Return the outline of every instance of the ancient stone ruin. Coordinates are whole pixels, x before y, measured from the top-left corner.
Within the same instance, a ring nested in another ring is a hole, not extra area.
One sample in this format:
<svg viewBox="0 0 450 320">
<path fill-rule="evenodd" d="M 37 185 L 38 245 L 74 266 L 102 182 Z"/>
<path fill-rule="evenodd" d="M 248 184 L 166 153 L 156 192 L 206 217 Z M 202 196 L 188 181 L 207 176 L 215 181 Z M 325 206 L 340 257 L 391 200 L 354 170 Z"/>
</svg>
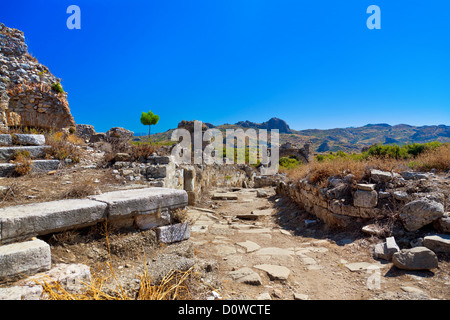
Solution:
<svg viewBox="0 0 450 320">
<path fill-rule="evenodd" d="M 67 99 L 67 93 L 63 91 L 60 84 L 61 80 L 53 75 L 46 66 L 44 66 L 28 53 L 23 32 L 15 29 L 9 28 L 0 23 L 0 130 L 7 131 L 9 127 L 65 128 L 76 126 L 70 111 Z"/>
</svg>

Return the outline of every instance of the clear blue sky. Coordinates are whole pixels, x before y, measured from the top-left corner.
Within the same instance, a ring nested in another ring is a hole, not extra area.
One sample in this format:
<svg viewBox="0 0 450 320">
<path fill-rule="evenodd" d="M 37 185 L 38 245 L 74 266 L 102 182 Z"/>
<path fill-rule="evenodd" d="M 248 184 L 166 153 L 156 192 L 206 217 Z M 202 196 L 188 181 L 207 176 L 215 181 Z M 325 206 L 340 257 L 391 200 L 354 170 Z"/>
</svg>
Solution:
<svg viewBox="0 0 450 320">
<path fill-rule="evenodd" d="M 99 133 L 116 125 L 138 132 L 148 132 L 139 120 L 141 112 L 151 110 L 160 116 L 160 121 L 151 132 L 159 132 L 176 127 L 179 121 L 196 119 L 215 124 L 232 123 L 242 120 L 262 122 L 274 116 L 283 119 L 294 129 L 350 127 L 374 123 L 425 125 L 450 124 L 450 0 L 348 0 L 342 1 L 320 0 L 150 0 L 144 1 L 88 0 L 1 1 L 0 22 L 24 31 L 30 53 L 62 80 L 76 123 L 93 124 Z M 81 30 L 68 30 L 66 8 L 73 3 L 81 8 Z M 366 8 L 373 3 L 381 8 L 381 30 L 368 30 Z"/>
</svg>

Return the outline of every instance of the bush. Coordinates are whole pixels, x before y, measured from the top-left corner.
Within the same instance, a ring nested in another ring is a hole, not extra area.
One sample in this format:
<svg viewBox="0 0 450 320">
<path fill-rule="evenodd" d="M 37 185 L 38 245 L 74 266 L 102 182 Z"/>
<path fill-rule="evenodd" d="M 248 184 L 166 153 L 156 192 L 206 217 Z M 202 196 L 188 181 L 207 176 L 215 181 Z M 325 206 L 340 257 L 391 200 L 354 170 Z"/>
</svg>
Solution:
<svg viewBox="0 0 450 320">
<path fill-rule="evenodd" d="M 15 153 L 14 160 L 11 162 L 16 165 L 15 166 L 14 171 L 17 175 L 22 176 L 26 175 L 27 174 L 31 171 L 32 167 L 32 162 L 29 156 L 29 153 L 25 151 L 21 152 Z"/>
<path fill-rule="evenodd" d="M 60 83 L 58 82 L 54 83 L 53 82 L 52 89 L 53 91 L 57 93 L 64 93 L 64 91 Z"/>
<path fill-rule="evenodd" d="M 130 154 L 131 158 L 131 161 L 142 161 L 146 159 L 154 153 L 156 153 L 159 148 L 159 146 L 146 143 L 142 143 L 138 144 L 135 144 L 131 146 L 131 150 Z"/>
<path fill-rule="evenodd" d="M 46 134 L 46 144 L 51 147 L 47 150 L 47 156 L 54 159 L 63 160 L 70 159 L 74 163 L 79 163 L 81 155 L 80 151 L 74 142 L 81 143 L 81 139 L 79 139 L 73 135 L 68 135 L 69 139 L 66 138 L 62 132 L 58 132 L 53 134 Z M 69 138 L 72 136 L 74 138 Z"/>
<path fill-rule="evenodd" d="M 279 159 L 279 165 L 287 169 L 291 169 L 296 167 L 299 165 L 299 161 L 297 159 L 288 157 L 283 157 Z"/>
</svg>

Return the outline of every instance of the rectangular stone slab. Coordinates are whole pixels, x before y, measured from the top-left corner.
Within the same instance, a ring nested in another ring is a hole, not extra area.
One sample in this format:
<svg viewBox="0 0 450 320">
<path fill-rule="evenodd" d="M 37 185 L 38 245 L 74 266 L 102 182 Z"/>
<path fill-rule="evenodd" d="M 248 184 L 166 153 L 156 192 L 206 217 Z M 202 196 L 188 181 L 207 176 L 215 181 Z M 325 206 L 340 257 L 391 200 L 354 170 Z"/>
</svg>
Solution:
<svg viewBox="0 0 450 320">
<path fill-rule="evenodd" d="M 153 187 L 153 188 L 134 189 L 115 191 L 88 197 L 90 199 L 102 202 L 108 204 L 108 218 L 112 219 L 117 218 L 124 218 L 128 216 L 134 216 L 151 214 L 155 213 L 160 209 L 172 209 L 185 207 L 188 203 L 188 197 L 186 191 L 174 189 Z"/>
<path fill-rule="evenodd" d="M 0 147 L 0 160 L 8 160 L 12 158 L 15 154 L 17 152 L 21 152 L 25 151 L 29 153 L 31 158 L 35 159 L 36 158 L 40 158 L 44 157 L 46 153 L 45 150 L 51 147 L 47 146 L 12 146 L 10 147 Z"/>
<path fill-rule="evenodd" d="M 50 270 L 51 264 L 51 253 L 50 246 L 42 240 L 35 240 L 0 246 L 0 278 L 13 277 L 18 276 L 21 274 L 30 275 L 37 272 Z"/>
<path fill-rule="evenodd" d="M 14 206 L 10 207 L 0 208 L 0 241 L 4 243 L 17 239 L 46 234 L 72 228 L 92 225 L 106 218 L 106 211 L 107 205 L 104 203 L 87 199 L 68 199 L 63 200 Z"/>
</svg>

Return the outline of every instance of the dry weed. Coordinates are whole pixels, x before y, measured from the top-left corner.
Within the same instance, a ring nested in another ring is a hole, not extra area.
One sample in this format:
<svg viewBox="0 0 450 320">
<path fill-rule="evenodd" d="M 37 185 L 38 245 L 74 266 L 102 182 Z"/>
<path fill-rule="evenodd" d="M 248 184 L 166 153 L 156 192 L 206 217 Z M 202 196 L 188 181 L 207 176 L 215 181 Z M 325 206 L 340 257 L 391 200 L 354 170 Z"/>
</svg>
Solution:
<svg viewBox="0 0 450 320">
<path fill-rule="evenodd" d="M 450 144 L 444 144 L 436 149 L 430 150 L 419 155 L 414 160 L 404 159 L 395 159 L 387 157 L 373 157 L 362 160 L 349 157 L 345 157 L 312 162 L 306 165 L 301 165 L 295 168 L 282 171 L 289 177 L 295 180 L 306 178 L 312 183 L 319 184 L 325 183 L 330 176 L 339 176 L 343 177 L 347 174 L 353 174 L 356 180 L 360 181 L 366 179 L 371 169 L 376 169 L 393 172 L 399 172 L 412 169 L 420 171 L 428 171 L 432 169 L 439 171 L 450 170 Z"/>
<path fill-rule="evenodd" d="M 31 171 L 32 167 L 32 163 L 31 159 L 24 154 L 23 153 L 19 153 L 15 155 L 15 159 L 11 161 L 15 166 L 14 170 L 15 174 L 19 176 L 23 176 L 27 174 Z"/>
<path fill-rule="evenodd" d="M 85 177 L 79 179 L 72 183 L 71 187 L 66 192 L 63 197 L 67 199 L 72 198 L 84 198 L 90 195 L 92 195 L 97 194 L 99 190 L 97 184 L 93 181 L 95 181 L 94 177 Z"/>
</svg>

